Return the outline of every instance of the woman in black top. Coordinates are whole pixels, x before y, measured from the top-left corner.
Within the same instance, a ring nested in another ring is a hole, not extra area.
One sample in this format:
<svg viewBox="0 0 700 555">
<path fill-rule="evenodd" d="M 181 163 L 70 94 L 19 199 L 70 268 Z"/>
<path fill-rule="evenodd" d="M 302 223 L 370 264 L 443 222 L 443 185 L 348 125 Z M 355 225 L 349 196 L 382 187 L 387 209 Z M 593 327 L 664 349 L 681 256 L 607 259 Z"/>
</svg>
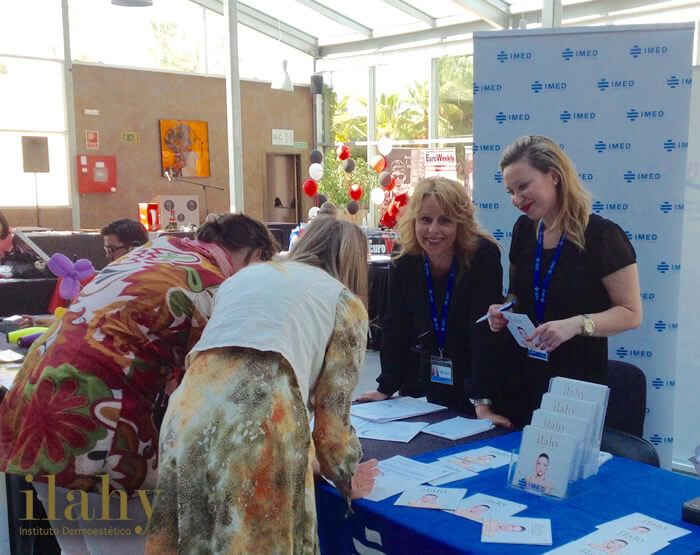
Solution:
<svg viewBox="0 0 700 555">
<path fill-rule="evenodd" d="M 485 324 L 476 324 L 476 320 L 488 310 L 489 305 L 502 300 L 502 273 L 499 250 L 494 240 L 481 230 L 474 217 L 474 208 L 465 189 L 460 183 L 440 177 L 426 178 L 418 184 L 398 224 L 399 239 L 401 250 L 393 265 L 388 286 L 389 305 L 383 325 L 381 356 L 381 372 L 378 390 L 362 394 L 357 401 L 385 400 L 398 390 L 402 395 L 419 396 L 427 395 L 429 400 L 459 410 L 473 413 L 469 400 L 474 399 L 478 405 L 476 411 L 478 418 L 490 418 L 497 424 L 511 426 L 508 420 L 494 413 L 491 406 L 500 382 L 500 337 L 490 333 Z"/>
<path fill-rule="evenodd" d="M 642 318 L 638 272 L 634 250 L 625 234 L 618 225 L 590 212 L 590 196 L 580 184 L 573 163 L 550 138 L 540 136 L 524 136 L 507 148 L 500 162 L 505 184 L 514 205 L 525 213 L 514 225 L 510 254 L 510 285 L 506 301 L 517 301 L 513 311 L 527 314 L 537 327 L 531 337 L 536 347 L 549 352 L 549 362 L 531 358 L 510 337 L 506 343 L 506 412 L 517 427 L 528 423 L 533 410 L 538 407 L 543 393 L 547 391 L 550 377 L 561 376 L 601 383 L 607 382 L 607 337 L 638 327 Z M 506 325 L 506 320 L 494 304 L 489 310 L 489 325 L 492 331 L 501 332 Z M 539 259 L 539 272 L 534 271 Z"/>
</svg>

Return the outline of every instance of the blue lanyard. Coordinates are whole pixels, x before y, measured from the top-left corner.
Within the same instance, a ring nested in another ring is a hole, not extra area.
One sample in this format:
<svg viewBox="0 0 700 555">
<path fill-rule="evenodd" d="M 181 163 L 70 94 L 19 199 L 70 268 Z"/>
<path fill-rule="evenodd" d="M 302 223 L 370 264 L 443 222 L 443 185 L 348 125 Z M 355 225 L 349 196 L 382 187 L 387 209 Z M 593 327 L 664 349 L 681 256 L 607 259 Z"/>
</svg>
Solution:
<svg viewBox="0 0 700 555">
<path fill-rule="evenodd" d="M 424 263 L 429 299 L 431 310 L 434 329 L 438 342 L 441 357 L 442 357 L 446 339 L 446 329 L 447 315 L 456 272 L 456 257 L 453 257 L 445 293 L 443 308 L 441 315 L 441 320 L 439 323 L 435 302 L 433 283 L 429 262 L 427 256 L 424 259 Z"/>
<path fill-rule="evenodd" d="M 540 270 L 542 257 L 543 241 L 544 223 L 540 221 L 537 244 L 536 254 L 533 272 L 533 284 L 537 325 L 540 325 L 544 320 L 547 291 L 550 280 L 559 258 L 567 235 L 563 231 L 546 274 L 543 283 L 540 283 Z"/>
</svg>

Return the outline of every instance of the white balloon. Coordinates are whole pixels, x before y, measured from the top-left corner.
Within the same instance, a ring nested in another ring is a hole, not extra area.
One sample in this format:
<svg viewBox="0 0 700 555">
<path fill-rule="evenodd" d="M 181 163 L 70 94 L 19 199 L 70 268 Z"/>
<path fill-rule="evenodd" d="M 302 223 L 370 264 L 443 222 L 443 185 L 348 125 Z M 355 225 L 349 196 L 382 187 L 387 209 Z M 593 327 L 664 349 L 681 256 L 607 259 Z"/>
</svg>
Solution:
<svg viewBox="0 0 700 555">
<path fill-rule="evenodd" d="M 386 156 L 391 152 L 393 148 L 393 144 L 391 139 L 387 137 L 384 137 L 379 140 L 378 145 L 378 149 L 381 154 Z"/>
<path fill-rule="evenodd" d="M 322 165 L 318 163 L 314 163 L 309 166 L 308 172 L 311 179 L 318 180 L 322 178 L 324 173 L 324 170 Z"/>
<path fill-rule="evenodd" d="M 385 191 L 381 188 L 378 187 L 373 189 L 370 193 L 370 199 L 374 204 L 379 205 L 383 203 L 385 196 Z"/>
</svg>

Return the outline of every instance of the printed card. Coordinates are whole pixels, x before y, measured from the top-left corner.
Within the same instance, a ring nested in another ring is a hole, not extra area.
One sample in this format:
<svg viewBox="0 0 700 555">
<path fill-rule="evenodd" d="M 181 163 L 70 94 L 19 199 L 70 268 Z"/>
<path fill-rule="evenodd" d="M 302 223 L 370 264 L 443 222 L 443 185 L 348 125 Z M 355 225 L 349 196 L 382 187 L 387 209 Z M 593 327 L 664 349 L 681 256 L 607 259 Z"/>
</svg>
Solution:
<svg viewBox="0 0 700 555">
<path fill-rule="evenodd" d="M 485 520 L 501 520 L 511 516 L 527 508 L 526 505 L 513 502 L 489 495 L 479 493 L 470 496 L 462 500 L 456 510 L 452 511 L 452 514 L 478 522 L 482 522 Z"/>
<path fill-rule="evenodd" d="M 448 509 L 453 510 L 457 507 L 467 491 L 467 488 L 444 488 L 425 486 L 420 486 L 404 492 L 394 504 L 398 505 L 418 508 L 431 509 Z"/>
<path fill-rule="evenodd" d="M 574 473 L 571 477 L 571 481 L 577 479 L 582 475 L 581 471 L 588 428 L 588 422 L 580 418 L 572 417 L 540 409 L 536 409 L 533 413 L 531 421 L 532 426 L 555 432 L 562 433 L 573 436 L 577 439 L 577 444 L 576 463 L 573 468 Z"/>
<path fill-rule="evenodd" d="M 675 526 L 653 518 L 640 513 L 634 513 L 602 524 L 598 526 L 598 530 L 622 530 L 627 529 L 633 532 L 637 532 L 647 537 L 653 537 L 668 542 L 690 533 L 687 529 Z"/>
<path fill-rule="evenodd" d="M 459 459 L 462 461 L 461 466 L 477 471 L 483 470 L 486 468 L 496 468 L 510 464 L 511 458 L 511 453 L 497 448 L 487 446 L 460 452 L 441 459 Z"/>
<path fill-rule="evenodd" d="M 508 320 L 507 328 L 517 343 L 522 347 L 528 350 L 528 353 L 535 358 L 540 358 L 547 361 L 548 357 L 546 351 L 535 347 L 536 340 L 527 340 L 535 332 L 535 326 L 527 315 L 523 314 L 508 312 L 503 312 L 504 317 Z"/>
<path fill-rule="evenodd" d="M 526 426 L 523 431 L 519 456 L 511 481 L 512 485 L 533 493 L 548 495 L 561 498 L 565 498 L 572 469 L 576 462 L 577 440 L 572 436 L 553 432 L 532 426 Z"/>
<path fill-rule="evenodd" d="M 478 475 L 478 473 L 468 469 L 459 467 L 445 460 L 439 460 L 429 464 L 445 472 L 443 476 L 432 480 L 427 483 L 433 486 L 440 486 L 476 476 Z"/>
<path fill-rule="evenodd" d="M 515 517 L 509 517 L 499 520 L 484 520 L 482 527 L 482 532 L 481 541 L 485 543 L 500 543 L 519 544 L 542 545 L 552 545 L 551 520 L 547 519 Z"/>
<path fill-rule="evenodd" d="M 596 432 L 595 440 L 599 444 L 606 412 L 609 395 L 609 387 L 601 384 L 583 381 L 562 377 L 555 377 L 550 380 L 549 392 L 559 395 L 596 403 L 598 407 L 594 429 Z"/>
<path fill-rule="evenodd" d="M 594 555 L 619 553 L 621 555 L 646 555 L 654 553 L 668 546 L 668 542 L 647 538 L 642 535 L 627 531 L 620 533 L 604 530 L 600 530 L 546 553 L 567 555 L 571 554 Z"/>
</svg>

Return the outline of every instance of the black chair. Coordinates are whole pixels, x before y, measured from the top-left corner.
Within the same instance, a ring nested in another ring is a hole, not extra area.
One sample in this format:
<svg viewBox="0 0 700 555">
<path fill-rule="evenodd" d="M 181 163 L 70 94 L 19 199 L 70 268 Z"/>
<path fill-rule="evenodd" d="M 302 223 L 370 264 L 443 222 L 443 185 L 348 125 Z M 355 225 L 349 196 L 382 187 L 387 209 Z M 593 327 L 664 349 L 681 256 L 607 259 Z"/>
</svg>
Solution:
<svg viewBox="0 0 700 555">
<path fill-rule="evenodd" d="M 605 451 L 617 456 L 633 460 L 656 467 L 660 467 L 660 461 L 659 456 L 655 448 L 650 442 L 643 438 L 617 429 L 606 428 L 603 432 L 600 450 Z"/>
<path fill-rule="evenodd" d="M 610 393 L 605 423 L 605 427 L 620 430 L 641 438 L 643 434 L 644 422 L 646 411 L 646 375 L 636 366 L 625 362 L 609 360 L 608 365 L 608 385 L 610 389 Z"/>
</svg>

